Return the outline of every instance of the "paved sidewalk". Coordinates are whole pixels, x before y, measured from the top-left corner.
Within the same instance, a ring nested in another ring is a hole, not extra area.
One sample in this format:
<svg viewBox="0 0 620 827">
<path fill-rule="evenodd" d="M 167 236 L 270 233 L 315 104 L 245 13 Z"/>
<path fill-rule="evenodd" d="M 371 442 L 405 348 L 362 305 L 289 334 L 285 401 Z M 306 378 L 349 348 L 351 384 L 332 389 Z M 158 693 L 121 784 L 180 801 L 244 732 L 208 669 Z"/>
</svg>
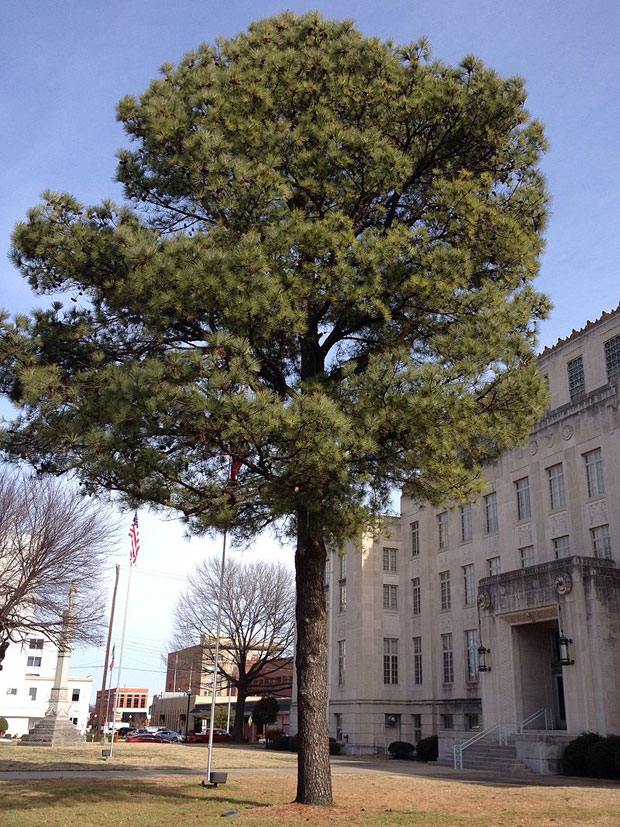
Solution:
<svg viewBox="0 0 620 827">
<path fill-rule="evenodd" d="M 610 780 L 589 779 L 560 776 L 520 775 L 503 774 L 480 770 L 462 770 L 408 761 L 367 759 L 354 759 L 345 756 L 331 760 L 332 773 L 336 775 L 357 774 L 418 777 L 441 781 L 504 787 L 524 786 L 618 788 L 618 783 Z M 0 772 L 0 781 L 77 779 L 116 780 L 121 779 L 178 776 L 202 778 L 206 775 L 204 769 L 168 769 L 161 770 L 118 770 L 108 769 L 45 771 L 14 771 Z M 217 767 L 218 771 L 229 772 L 229 777 L 255 775 L 283 776 L 297 774 L 297 766 L 283 768 L 254 768 L 250 769 Z"/>
</svg>

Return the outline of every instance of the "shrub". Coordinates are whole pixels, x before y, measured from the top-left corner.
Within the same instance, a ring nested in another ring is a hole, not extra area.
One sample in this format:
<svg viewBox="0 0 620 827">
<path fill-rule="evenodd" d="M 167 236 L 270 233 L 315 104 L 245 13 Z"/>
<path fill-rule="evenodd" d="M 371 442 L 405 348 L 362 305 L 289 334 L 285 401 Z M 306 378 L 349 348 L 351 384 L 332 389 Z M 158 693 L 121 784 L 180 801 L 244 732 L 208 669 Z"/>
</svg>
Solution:
<svg viewBox="0 0 620 827">
<path fill-rule="evenodd" d="M 587 776 L 598 778 L 618 778 L 617 758 L 620 754 L 620 736 L 614 735 L 610 735 L 591 744 L 586 753 L 585 767 Z"/>
<path fill-rule="evenodd" d="M 288 748 L 290 751 L 297 752 L 298 750 L 298 738 L 296 733 L 295 735 L 291 736 L 289 736 L 288 741 Z"/>
<path fill-rule="evenodd" d="M 584 732 L 576 738 L 569 742 L 563 755 L 563 771 L 565 775 L 583 776 L 587 775 L 586 764 L 586 756 L 590 747 L 604 739 L 598 733 L 590 732 Z"/>
<path fill-rule="evenodd" d="M 339 742 L 334 738 L 330 737 L 329 740 L 329 751 L 330 755 L 339 755 L 341 751 L 341 746 Z"/>
<path fill-rule="evenodd" d="M 417 754 L 418 759 L 425 762 L 432 761 L 436 761 L 438 757 L 438 735 L 432 735 L 419 741 L 416 746 Z"/>
<path fill-rule="evenodd" d="M 281 733 L 272 736 L 270 735 L 266 742 L 266 748 L 274 750 L 281 751 L 289 749 L 289 737 Z"/>
<path fill-rule="evenodd" d="M 8 729 L 8 723 L 7 721 L 4 717 L 0 717 L 0 733 L 5 733 Z"/>
<path fill-rule="evenodd" d="M 388 752 L 396 759 L 407 759 L 411 757 L 415 748 L 413 744 L 402 741 L 394 741 L 388 747 Z"/>
</svg>

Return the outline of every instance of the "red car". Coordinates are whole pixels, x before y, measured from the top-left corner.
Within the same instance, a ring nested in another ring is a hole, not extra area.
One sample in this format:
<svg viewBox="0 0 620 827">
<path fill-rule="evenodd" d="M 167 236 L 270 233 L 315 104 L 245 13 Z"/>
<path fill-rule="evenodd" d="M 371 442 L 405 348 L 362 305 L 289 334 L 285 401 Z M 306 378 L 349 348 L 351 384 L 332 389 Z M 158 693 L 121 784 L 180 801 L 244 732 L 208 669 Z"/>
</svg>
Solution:
<svg viewBox="0 0 620 827">
<path fill-rule="evenodd" d="M 136 742 L 141 743 L 145 742 L 164 743 L 170 743 L 170 740 L 156 733 L 150 733 L 141 733 L 129 734 L 125 739 L 127 743 L 131 743 Z"/>
<path fill-rule="evenodd" d="M 209 743 L 210 730 L 208 729 L 200 733 L 190 733 L 188 736 L 188 743 Z M 232 741 L 232 735 L 225 730 L 221 729 L 214 729 L 213 736 L 213 742 L 222 743 Z"/>
</svg>

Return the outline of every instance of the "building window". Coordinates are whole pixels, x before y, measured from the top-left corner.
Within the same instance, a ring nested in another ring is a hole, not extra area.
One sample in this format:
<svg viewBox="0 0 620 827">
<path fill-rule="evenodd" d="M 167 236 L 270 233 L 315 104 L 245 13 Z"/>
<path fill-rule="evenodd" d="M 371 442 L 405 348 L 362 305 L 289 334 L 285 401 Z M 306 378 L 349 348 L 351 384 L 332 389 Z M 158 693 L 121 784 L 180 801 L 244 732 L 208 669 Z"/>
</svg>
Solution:
<svg viewBox="0 0 620 827">
<path fill-rule="evenodd" d="M 550 501 L 551 510 L 562 508 L 566 507 L 565 488 L 562 462 L 551 467 L 547 468 L 548 479 L 549 483 Z"/>
<path fill-rule="evenodd" d="M 461 529 L 461 538 L 464 543 L 472 540 L 472 515 L 471 504 L 467 504 L 460 507 Z"/>
<path fill-rule="evenodd" d="M 529 545 L 519 549 L 520 557 L 520 562 L 521 568 L 525 568 L 534 565 L 536 561 L 535 558 L 535 549 L 533 545 Z"/>
<path fill-rule="evenodd" d="M 421 740 L 422 736 L 422 731 L 421 714 L 412 714 L 413 728 L 413 732 L 414 742 L 417 744 Z"/>
<path fill-rule="evenodd" d="M 448 544 L 448 513 L 445 511 L 437 515 L 438 535 L 438 542 L 440 550 L 447 548 Z"/>
<path fill-rule="evenodd" d="M 383 572 L 395 573 L 397 570 L 397 548 L 383 548 Z"/>
<path fill-rule="evenodd" d="M 31 701 L 35 701 L 37 697 L 37 688 L 35 687 L 30 687 L 29 690 L 29 696 L 31 700 Z"/>
<path fill-rule="evenodd" d="M 578 398 L 585 393 L 585 382 L 583 362 L 582 356 L 579 356 L 567 363 L 568 378 L 570 399 L 573 400 Z"/>
<path fill-rule="evenodd" d="M 479 713 L 465 713 L 465 723 L 466 729 L 471 730 L 477 730 L 480 728 L 479 719 Z"/>
<path fill-rule="evenodd" d="M 495 557 L 489 558 L 487 560 L 488 568 L 488 572 L 489 576 L 493 576 L 501 574 L 501 558 L 498 556 Z"/>
<path fill-rule="evenodd" d="M 531 518 L 530 490 L 529 489 L 529 478 L 525 477 L 515 482 L 517 497 L 517 504 L 518 520 L 523 520 Z"/>
<path fill-rule="evenodd" d="M 609 340 L 604 343 L 604 348 L 607 374 L 609 383 L 613 381 L 620 375 L 620 335 L 618 335 Z"/>
<path fill-rule="evenodd" d="M 450 684 L 454 682 L 454 670 L 452 633 L 441 634 L 442 646 L 442 656 L 443 678 L 443 683 Z"/>
<path fill-rule="evenodd" d="M 383 608 L 387 610 L 396 610 L 398 607 L 398 589 L 397 585 L 385 584 L 383 586 Z"/>
<path fill-rule="evenodd" d="M 422 657 L 422 637 L 413 637 L 413 655 L 414 677 L 414 684 L 419 685 L 423 684 Z"/>
<path fill-rule="evenodd" d="M 340 575 L 339 579 L 342 580 L 346 579 L 347 573 L 347 558 L 346 553 L 339 555 L 339 561 Z"/>
<path fill-rule="evenodd" d="M 384 684 L 398 684 L 398 639 L 388 638 L 384 638 L 384 656 L 383 660 L 384 678 Z"/>
<path fill-rule="evenodd" d="M 590 530 L 592 541 L 594 556 L 599 558 L 608 559 L 612 558 L 609 531 L 609 525 L 601 525 Z"/>
<path fill-rule="evenodd" d="M 421 615 L 421 594 L 420 577 L 412 578 L 412 595 L 413 615 Z"/>
<path fill-rule="evenodd" d="M 450 576 L 450 571 L 444 571 L 439 574 L 440 582 L 441 610 L 446 611 L 450 610 L 451 606 Z"/>
<path fill-rule="evenodd" d="M 338 741 L 343 741 L 343 717 L 342 713 L 335 713 L 334 715 L 336 739 Z"/>
<path fill-rule="evenodd" d="M 412 556 L 419 556 L 420 550 L 419 521 L 415 521 L 410 524 L 411 552 Z"/>
<path fill-rule="evenodd" d="M 474 564 L 469 564 L 462 567 L 464 591 L 464 605 L 469 606 L 474 605 L 476 601 L 476 586 L 474 568 Z"/>
<path fill-rule="evenodd" d="M 141 696 L 140 699 L 140 708 L 145 708 L 146 706 L 146 696 Z"/>
<path fill-rule="evenodd" d="M 441 717 L 442 725 L 442 729 L 449 730 L 453 729 L 453 714 L 442 714 Z"/>
<path fill-rule="evenodd" d="M 17 688 L 7 688 L 6 693 L 6 695 L 17 695 Z"/>
<path fill-rule="evenodd" d="M 29 656 L 27 659 L 27 666 L 30 667 L 40 667 L 41 665 L 42 659 L 41 657 Z"/>
<path fill-rule="evenodd" d="M 338 685 L 344 685 L 345 681 L 346 655 L 346 641 L 341 639 L 338 643 Z"/>
<path fill-rule="evenodd" d="M 474 630 L 465 630 L 466 665 L 466 677 L 467 681 L 474 681 L 478 680 L 478 675 L 479 657 L 478 650 L 479 644 L 478 633 L 475 628 Z"/>
<path fill-rule="evenodd" d="M 139 695 L 134 695 L 133 702 L 133 707 L 135 708 L 139 708 L 139 702 L 140 700 Z"/>
<path fill-rule="evenodd" d="M 492 492 L 484 497 L 485 517 L 485 521 L 486 533 L 494 533 L 498 531 L 498 521 L 497 498 L 496 492 Z"/>
<path fill-rule="evenodd" d="M 125 696 L 124 694 L 120 694 L 118 704 L 119 707 L 121 708 L 125 707 Z"/>
<path fill-rule="evenodd" d="M 555 554 L 555 559 L 558 559 L 570 556 L 570 547 L 569 536 L 565 535 L 552 540 L 553 545 Z"/>
<path fill-rule="evenodd" d="M 329 559 L 328 558 L 325 562 L 323 574 L 323 582 L 324 586 L 328 586 L 329 584 L 330 567 L 329 563 Z"/>
<path fill-rule="evenodd" d="M 601 450 L 596 449 L 584 454 L 588 493 L 588 497 L 593 497 L 601 495 L 605 493 L 603 473 L 603 464 Z"/>
<path fill-rule="evenodd" d="M 44 640 L 42 639 L 30 639 L 29 642 L 29 649 L 34 650 L 42 650 L 43 648 Z"/>
<path fill-rule="evenodd" d="M 341 583 L 339 586 L 339 611 L 343 613 L 346 609 L 347 598 L 346 589 L 346 583 Z"/>
<path fill-rule="evenodd" d="M 80 689 L 78 688 L 73 688 L 72 691 L 72 696 L 71 701 L 74 702 L 78 702 L 80 698 Z"/>
</svg>

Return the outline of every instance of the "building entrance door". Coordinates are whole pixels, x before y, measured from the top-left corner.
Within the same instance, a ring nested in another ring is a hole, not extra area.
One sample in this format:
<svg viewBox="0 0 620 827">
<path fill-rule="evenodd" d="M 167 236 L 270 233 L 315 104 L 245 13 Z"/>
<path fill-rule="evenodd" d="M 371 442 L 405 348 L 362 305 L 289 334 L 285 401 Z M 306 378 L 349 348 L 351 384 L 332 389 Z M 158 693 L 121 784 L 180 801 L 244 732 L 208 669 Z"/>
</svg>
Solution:
<svg viewBox="0 0 620 827">
<path fill-rule="evenodd" d="M 554 724 L 556 729 L 564 730 L 567 728 L 563 681 L 563 675 L 556 673 L 554 676 Z"/>
<path fill-rule="evenodd" d="M 519 671 L 515 687 L 517 694 L 517 713 L 521 721 L 544 707 L 552 713 L 553 728 L 562 728 L 562 720 L 566 728 L 561 668 L 558 664 L 555 654 L 554 639 L 558 633 L 557 621 L 542 621 L 517 626 L 517 636 Z M 541 716 L 531 723 L 531 729 L 544 729 L 545 723 Z"/>
</svg>

